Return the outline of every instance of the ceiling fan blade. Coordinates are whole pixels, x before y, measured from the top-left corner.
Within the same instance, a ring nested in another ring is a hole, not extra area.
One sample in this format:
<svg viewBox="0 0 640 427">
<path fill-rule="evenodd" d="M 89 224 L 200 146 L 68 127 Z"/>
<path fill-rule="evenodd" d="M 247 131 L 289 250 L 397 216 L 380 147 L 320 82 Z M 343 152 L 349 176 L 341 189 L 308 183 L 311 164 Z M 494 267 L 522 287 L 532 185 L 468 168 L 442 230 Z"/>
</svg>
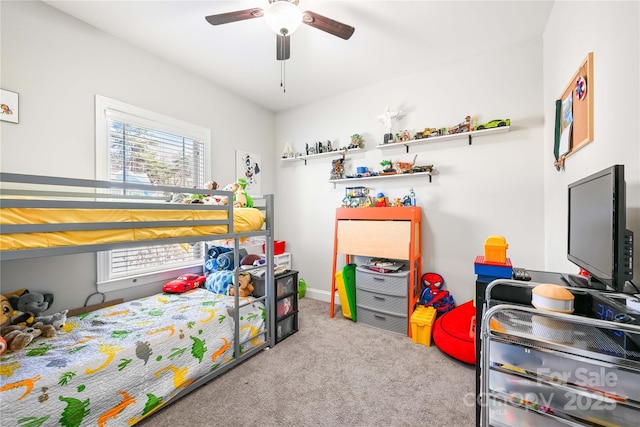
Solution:
<svg viewBox="0 0 640 427">
<path fill-rule="evenodd" d="M 303 14 L 303 23 L 343 39 L 348 40 L 353 34 L 356 28 L 339 22 L 310 11 L 305 11 Z"/>
<path fill-rule="evenodd" d="M 234 22 L 250 19 L 261 17 L 264 15 L 264 11 L 260 8 L 253 8 L 249 9 L 225 13 L 217 14 L 204 17 L 211 25 L 219 25 Z"/>
<path fill-rule="evenodd" d="M 290 58 L 290 35 L 277 35 L 277 60 L 285 60 Z"/>
</svg>

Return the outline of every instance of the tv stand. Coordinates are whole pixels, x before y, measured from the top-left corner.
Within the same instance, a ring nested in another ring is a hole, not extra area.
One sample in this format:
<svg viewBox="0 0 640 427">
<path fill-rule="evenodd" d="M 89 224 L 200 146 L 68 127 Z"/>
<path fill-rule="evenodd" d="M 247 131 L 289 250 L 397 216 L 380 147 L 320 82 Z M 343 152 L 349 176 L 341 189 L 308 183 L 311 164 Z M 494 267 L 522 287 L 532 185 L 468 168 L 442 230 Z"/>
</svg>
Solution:
<svg viewBox="0 0 640 427">
<path fill-rule="evenodd" d="M 570 287 L 585 288 L 599 290 L 606 290 L 606 285 L 597 281 L 581 275 L 573 274 L 561 273 L 562 279 L 568 283 Z"/>
</svg>

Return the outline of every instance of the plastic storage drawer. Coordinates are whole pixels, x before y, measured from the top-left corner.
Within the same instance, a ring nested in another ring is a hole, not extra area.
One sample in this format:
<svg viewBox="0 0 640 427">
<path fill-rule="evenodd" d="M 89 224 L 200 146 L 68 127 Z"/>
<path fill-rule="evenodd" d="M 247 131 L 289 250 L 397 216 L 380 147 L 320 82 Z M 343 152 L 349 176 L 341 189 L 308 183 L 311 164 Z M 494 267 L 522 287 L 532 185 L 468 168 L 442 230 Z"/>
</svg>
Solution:
<svg viewBox="0 0 640 427">
<path fill-rule="evenodd" d="M 358 322 L 364 323 L 370 326 L 396 333 L 407 335 L 408 331 L 408 283 L 409 271 L 403 271 L 392 273 L 381 273 L 370 270 L 364 267 L 356 267 L 356 309 Z"/>
<path fill-rule="evenodd" d="M 394 295 L 406 297 L 408 294 L 407 286 L 409 273 L 408 271 L 404 271 L 392 273 L 381 273 L 375 272 L 364 267 L 359 266 L 356 270 L 356 288 L 363 289 L 374 292 L 379 292 L 388 295 Z"/>
<path fill-rule="evenodd" d="M 297 289 L 297 270 L 284 273 L 274 276 L 275 285 L 276 299 L 291 293 Z M 252 282 L 254 286 L 253 296 L 265 296 L 265 281 L 264 277 L 257 277 L 252 274 Z"/>
<path fill-rule="evenodd" d="M 494 364 L 512 366 L 516 366 L 526 371 L 534 372 L 541 376 L 547 376 L 552 380 L 556 378 L 568 383 L 587 384 L 590 377 L 586 373 L 597 372 L 600 379 L 615 378 L 614 382 L 604 381 L 596 381 L 592 388 L 604 394 L 623 396 L 635 401 L 640 401 L 640 371 L 613 366 L 609 363 L 587 358 L 577 358 L 560 352 L 553 353 L 510 343 L 505 343 L 498 341 L 490 341 L 489 346 L 490 362 Z"/>
<path fill-rule="evenodd" d="M 358 288 L 356 292 L 356 300 L 358 305 L 374 310 L 380 310 L 399 315 L 403 315 L 406 316 L 407 310 L 407 301 L 406 297 L 385 294 L 380 292 L 373 292 L 363 289 Z"/>
<path fill-rule="evenodd" d="M 277 342 L 279 342 L 290 335 L 297 331 L 296 320 L 294 316 L 289 316 L 277 322 L 276 333 L 276 338 Z"/>
<path fill-rule="evenodd" d="M 358 321 L 373 327 L 396 333 L 407 335 L 408 331 L 407 316 L 401 316 L 396 314 L 367 309 L 358 305 L 357 309 L 358 315 Z"/>
</svg>

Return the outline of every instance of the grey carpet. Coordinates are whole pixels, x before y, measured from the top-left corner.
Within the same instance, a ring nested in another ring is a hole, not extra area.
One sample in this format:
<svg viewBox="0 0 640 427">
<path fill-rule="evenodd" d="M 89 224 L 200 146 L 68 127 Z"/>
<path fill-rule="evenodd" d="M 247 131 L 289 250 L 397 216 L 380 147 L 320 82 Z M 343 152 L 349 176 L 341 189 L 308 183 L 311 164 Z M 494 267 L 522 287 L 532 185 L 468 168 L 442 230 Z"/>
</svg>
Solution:
<svg viewBox="0 0 640 427">
<path fill-rule="evenodd" d="M 475 423 L 474 395 L 475 385 L 474 367 L 449 358 L 436 347 L 414 344 L 410 338 L 383 331 L 343 318 L 338 306 L 334 319 L 329 318 L 329 303 L 303 298 L 299 302 L 300 330 L 271 349 L 264 351 L 144 420 L 139 425 L 149 427 L 220 426 L 450 426 L 470 427 Z"/>
</svg>

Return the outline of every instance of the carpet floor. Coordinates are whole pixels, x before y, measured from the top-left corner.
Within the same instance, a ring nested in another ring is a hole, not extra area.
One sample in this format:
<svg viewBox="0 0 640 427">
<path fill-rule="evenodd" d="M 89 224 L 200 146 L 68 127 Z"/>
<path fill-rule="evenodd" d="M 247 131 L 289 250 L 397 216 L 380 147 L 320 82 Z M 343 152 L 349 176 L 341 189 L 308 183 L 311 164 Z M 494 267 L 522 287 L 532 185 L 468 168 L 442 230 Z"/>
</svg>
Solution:
<svg viewBox="0 0 640 427">
<path fill-rule="evenodd" d="M 299 331 L 270 349 L 264 351 L 142 421 L 139 425 L 150 427 L 214 426 L 442 426 L 469 427 L 475 425 L 475 368 L 444 355 L 437 347 L 414 344 L 410 338 L 369 327 L 344 318 L 338 306 L 334 318 L 329 318 L 329 303 L 304 298 L 299 301 Z"/>
</svg>

